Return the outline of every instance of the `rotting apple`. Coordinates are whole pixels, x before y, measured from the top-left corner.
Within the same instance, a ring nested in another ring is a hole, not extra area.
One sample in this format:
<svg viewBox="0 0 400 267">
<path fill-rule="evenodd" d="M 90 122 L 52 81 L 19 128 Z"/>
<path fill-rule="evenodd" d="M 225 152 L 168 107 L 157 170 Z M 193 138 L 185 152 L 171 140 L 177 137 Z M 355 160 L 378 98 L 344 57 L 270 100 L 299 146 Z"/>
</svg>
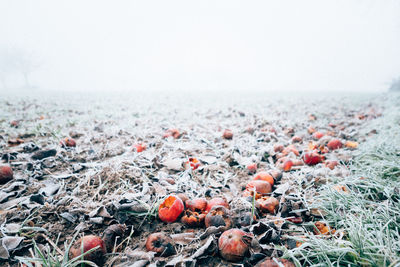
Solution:
<svg viewBox="0 0 400 267">
<path fill-rule="evenodd" d="M 312 136 L 315 140 L 318 140 L 320 139 L 325 135 L 321 132 L 317 132 L 319 131 L 315 132 L 314 132 Z"/>
<path fill-rule="evenodd" d="M 322 156 L 315 152 L 307 152 L 309 153 L 305 153 L 303 157 L 303 161 L 308 165 L 315 165 L 322 162 Z"/>
<path fill-rule="evenodd" d="M 264 212 L 268 212 L 272 214 L 275 214 L 279 206 L 279 202 L 276 198 L 271 196 L 266 196 L 268 197 L 264 197 L 257 199 L 257 203 L 259 204 L 260 209 Z"/>
<path fill-rule="evenodd" d="M 8 165 L 4 165 L 0 166 L 0 184 L 4 184 L 13 179 L 13 172 L 12 168 Z"/>
<path fill-rule="evenodd" d="M 266 181 L 260 180 L 252 180 L 246 185 L 246 189 L 252 191 L 257 191 L 255 192 L 262 195 L 266 195 L 272 192 L 272 187 L 270 183 Z"/>
<path fill-rule="evenodd" d="M 327 145 L 327 147 L 331 150 L 333 150 L 341 148 L 343 146 L 342 142 L 338 139 L 333 139 L 329 141 Z"/>
<path fill-rule="evenodd" d="M 10 126 L 16 128 L 19 126 L 19 121 L 15 120 L 14 120 L 10 122 Z"/>
<path fill-rule="evenodd" d="M 208 201 L 204 198 L 196 198 L 194 199 L 185 201 L 185 205 L 188 210 L 199 212 L 203 212 L 207 209 Z"/>
<path fill-rule="evenodd" d="M 296 147 L 295 146 L 291 144 L 292 145 L 289 145 L 285 148 L 284 149 L 282 152 L 283 155 L 289 155 L 287 154 L 293 153 L 297 156 L 301 155 L 300 154 Z"/>
<path fill-rule="evenodd" d="M 102 238 L 106 246 L 106 248 L 107 252 L 112 253 L 115 245 L 118 245 L 117 238 L 119 238 L 118 240 L 119 242 L 123 241 L 121 239 L 124 234 L 126 230 L 126 226 L 122 224 L 115 224 L 108 226 L 105 230 L 103 234 L 103 238 Z"/>
<path fill-rule="evenodd" d="M 233 132 L 229 129 L 225 129 L 222 136 L 224 139 L 231 140 L 233 137 Z"/>
<path fill-rule="evenodd" d="M 307 132 L 310 134 L 312 134 L 317 131 L 316 130 L 314 127 L 310 126 L 309 126 L 307 130 Z"/>
<path fill-rule="evenodd" d="M 65 139 L 64 137 L 64 139 L 60 141 L 60 145 L 63 147 L 76 147 L 76 141 L 74 139 L 66 137 Z"/>
<path fill-rule="evenodd" d="M 268 172 L 264 171 L 260 171 L 262 172 L 258 172 L 254 177 L 253 180 L 260 180 L 268 182 L 272 187 L 274 184 L 274 178 L 272 174 Z"/>
<path fill-rule="evenodd" d="M 102 265 L 104 261 L 104 255 L 106 252 L 106 246 L 103 240 L 99 237 L 95 235 L 86 235 L 88 236 L 84 236 L 75 242 L 73 246 L 70 248 L 69 255 L 70 259 L 75 258 L 80 256 L 88 251 L 97 247 L 98 248 L 85 255 L 83 257 L 84 260 L 92 261 L 98 265 Z"/>
<path fill-rule="evenodd" d="M 273 177 L 275 181 L 279 181 L 282 177 L 282 172 L 278 170 L 270 170 L 269 172 L 272 177 Z"/>
<path fill-rule="evenodd" d="M 346 141 L 345 143 L 345 147 L 347 148 L 354 149 L 358 147 L 358 143 L 353 141 Z"/>
<path fill-rule="evenodd" d="M 289 172 L 292 168 L 293 164 L 294 165 L 292 160 L 289 159 L 287 160 L 283 163 L 283 169 L 285 172 Z"/>
<path fill-rule="evenodd" d="M 302 217 L 293 217 L 291 218 L 287 218 L 286 220 L 296 224 L 302 223 L 303 221 Z"/>
<path fill-rule="evenodd" d="M 284 146 L 281 144 L 277 144 L 275 145 L 274 146 L 274 152 L 282 152 L 284 150 Z"/>
<path fill-rule="evenodd" d="M 159 256 L 166 257 L 175 254 L 176 252 L 173 241 L 169 236 L 162 232 L 157 232 L 159 233 L 153 233 L 149 235 L 146 241 L 146 250 L 149 251 L 156 252 L 156 255 Z"/>
<path fill-rule="evenodd" d="M 299 136 L 294 136 L 293 138 L 292 136 L 292 140 L 291 138 L 292 143 L 298 143 L 302 142 L 302 138 Z"/>
<path fill-rule="evenodd" d="M 197 159 L 193 157 L 190 157 L 185 163 L 185 169 L 187 169 L 191 168 L 192 170 L 196 170 L 200 165 L 200 161 Z"/>
<path fill-rule="evenodd" d="M 184 205 L 182 200 L 177 196 L 173 195 L 169 195 L 159 206 L 158 213 L 160 219 L 164 222 L 170 223 L 175 222 L 182 213 L 184 209 Z"/>
<path fill-rule="evenodd" d="M 181 137 L 181 134 L 178 129 L 174 128 L 170 128 L 172 129 L 169 129 L 164 133 L 163 138 L 174 137 L 172 138 L 177 139 Z"/>
<path fill-rule="evenodd" d="M 207 228 L 211 226 L 219 227 L 222 226 L 226 229 L 230 228 L 233 224 L 232 217 L 230 210 L 226 208 L 223 206 L 217 206 L 219 205 L 215 206 L 209 211 L 205 217 L 205 224 Z"/>
<path fill-rule="evenodd" d="M 318 221 L 313 225 L 315 225 L 314 230 L 314 234 L 317 235 L 321 234 L 324 235 L 334 234 L 336 231 L 330 227 L 330 226 L 323 222 L 319 221 Z"/>
<path fill-rule="evenodd" d="M 257 168 L 257 163 L 251 163 L 253 164 L 248 164 L 246 167 L 249 172 L 252 173 L 256 172 Z"/>
<path fill-rule="evenodd" d="M 208 212 L 215 206 L 223 206 L 228 209 L 230 209 L 229 205 L 226 199 L 221 197 L 215 197 L 208 201 L 207 205 L 206 212 Z"/>
<path fill-rule="evenodd" d="M 267 259 L 266 259 L 262 262 L 256 265 L 256 267 L 295 267 L 294 263 L 286 259 L 276 258 L 269 258 Z"/>
<path fill-rule="evenodd" d="M 338 165 L 338 161 L 332 160 L 328 161 L 327 161 L 324 163 L 326 167 L 327 167 L 332 170 Z"/>
<path fill-rule="evenodd" d="M 142 152 L 147 149 L 146 145 L 142 144 L 136 144 L 133 146 L 133 150 L 137 150 L 135 151 L 139 153 Z"/>
<path fill-rule="evenodd" d="M 195 211 L 193 211 L 188 209 L 184 211 L 184 214 L 181 220 L 183 223 L 191 227 L 196 227 L 201 226 L 204 224 L 204 220 L 207 214 Z"/>
<path fill-rule="evenodd" d="M 221 256 L 226 260 L 236 262 L 241 260 L 245 257 L 249 250 L 250 245 L 253 238 L 251 234 L 239 229 L 235 228 L 233 229 L 227 230 L 219 237 L 218 244 L 219 251 Z"/>
<path fill-rule="evenodd" d="M 239 227 L 243 227 L 250 226 L 252 223 L 257 221 L 257 217 L 250 212 L 243 212 L 245 213 L 238 214 L 236 218 L 235 219 L 235 225 L 237 225 Z"/>
<path fill-rule="evenodd" d="M 337 184 L 339 185 L 334 185 L 332 188 L 336 191 L 340 193 L 342 193 L 349 194 L 350 192 L 348 188 L 346 187 L 348 186 Z"/>
</svg>

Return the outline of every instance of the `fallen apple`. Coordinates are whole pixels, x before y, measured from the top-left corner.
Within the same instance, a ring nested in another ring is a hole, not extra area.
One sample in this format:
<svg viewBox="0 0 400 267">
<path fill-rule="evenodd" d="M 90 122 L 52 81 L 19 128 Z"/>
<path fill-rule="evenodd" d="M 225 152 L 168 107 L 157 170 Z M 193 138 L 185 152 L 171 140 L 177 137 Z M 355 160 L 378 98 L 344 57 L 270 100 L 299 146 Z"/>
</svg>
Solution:
<svg viewBox="0 0 400 267">
<path fill-rule="evenodd" d="M 181 220 L 182 222 L 187 225 L 191 227 L 196 227 L 201 226 L 205 223 L 204 222 L 206 215 L 205 213 L 198 212 L 190 210 L 188 210 L 184 211 L 184 214 Z"/>
<path fill-rule="evenodd" d="M 236 229 L 231 229 L 226 231 L 219 237 L 218 244 L 219 251 L 221 256 L 226 260 L 236 262 L 242 260 L 248 252 L 251 242 L 253 238 L 251 234 L 247 233 L 242 230 L 234 228 Z"/>
<path fill-rule="evenodd" d="M 8 165 L 4 165 L 0 166 L 0 184 L 4 184 L 13 179 L 13 173 L 12 168 Z"/>
<path fill-rule="evenodd" d="M 61 146 L 64 147 L 76 147 L 76 141 L 74 139 L 70 138 L 67 137 L 60 141 Z"/>
<path fill-rule="evenodd" d="M 222 138 L 223 137 L 224 139 L 231 140 L 233 137 L 233 132 L 231 130 L 227 129 L 223 132 Z"/>
<path fill-rule="evenodd" d="M 266 196 L 268 197 L 264 197 L 257 199 L 257 203 L 258 203 L 261 210 L 261 211 L 266 212 L 268 212 L 272 214 L 275 214 L 279 206 L 279 202 L 276 198 L 271 196 Z"/>
<path fill-rule="evenodd" d="M 135 151 L 139 153 L 142 152 L 147 149 L 146 145 L 142 144 L 136 144 L 133 146 L 133 150 L 137 150 Z"/>
<path fill-rule="evenodd" d="M 146 250 L 149 251 L 156 252 L 156 255 L 159 256 L 166 257 L 172 255 L 176 253 L 174 246 L 173 240 L 168 236 L 164 233 L 161 232 L 157 233 L 153 233 L 149 235 L 146 241 Z"/>
<path fill-rule="evenodd" d="M 220 197 L 215 197 L 217 198 L 212 198 L 212 199 L 208 201 L 207 205 L 206 212 L 208 212 L 215 206 L 223 206 L 228 209 L 230 209 L 228 202 L 224 198 Z"/>
<path fill-rule="evenodd" d="M 341 148 L 343 146 L 342 142 L 338 139 L 333 139 L 329 141 L 327 145 L 327 147 L 331 150 L 333 150 Z"/>
<path fill-rule="evenodd" d="M 205 218 L 205 224 L 207 228 L 211 226 L 219 227 L 222 226 L 226 229 L 230 228 L 233 225 L 232 216 L 229 210 L 223 206 L 214 206 L 207 214 Z"/>
<path fill-rule="evenodd" d="M 175 222 L 182 213 L 184 209 L 184 205 L 183 202 L 178 196 L 170 195 L 160 204 L 158 211 L 159 218 L 164 222 L 170 223 Z"/>
<path fill-rule="evenodd" d="M 315 165 L 322 162 L 322 156 L 315 152 L 309 152 L 304 154 L 303 159 L 304 163 L 311 166 L 311 165 Z"/>
<path fill-rule="evenodd" d="M 252 180 L 254 181 L 250 181 L 246 186 L 246 189 L 250 191 L 257 191 L 255 192 L 262 195 L 266 195 L 272 192 L 272 187 L 270 183 L 266 181 L 260 180 Z"/>
<path fill-rule="evenodd" d="M 178 129 L 174 128 L 170 128 L 172 129 L 169 129 L 164 133 L 163 138 L 174 137 L 172 138 L 177 139 L 181 137 L 181 134 Z"/>
<path fill-rule="evenodd" d="M 289 172 L 292 168 L 293 164 L 293 161 L 291 160 L 286 160 L 283 164 L 283 169 L 285 172 Z"/>
<path fill-rule="evenodd" d="M 258 172 L 254 177 L 253 180 L 260 180 L 268 182 L 272 187 L 274 184 L 274 178 L 270 173 L 265 171 L 260 171 L 262 172 Z"/>
<path fill-rule="evenodd" d="M 205 212 L 207 208 L 208 202 L 205 198 L 196 198 L 192 200 L 187 200 L 185 203 L 186 208 L 189 210 L 199 212 Z"/>
<path fill-rule="evenodd" d="M 104 260 L 104 255 L 106 252 L 106 246 L 104 242 L 100 237 L 93 235 L 86 235 L 88 236 L 83 236 L 83 237 L 76 241 L 69 251 L 69 255 L 71 259 L 74 258 L 78 257 L 92 249 L 93 249 L 97 247 L 98 248 L 83 256 L 84 261 L 85 260 L 91 261 L 101 266 Z"/>
<path fill-rule="evenodd" d="M 200 165 L 200 163 L 198 159 L 190 157 L 185 163 L 185 169 L 187 169 L 191 168 L 192 170 L 196 170 Z"/>
<path fill-rule="evenodd" d="M 320 139 L 324 136 L 324 134 L 320 132 L 314 132 L 312 136 L 315 140 L 319 140 Z"/>
<path fill-rule="evenodd" d="M 294 263 L 286 259 L 274 258 L 269 258 L 267 259 L 266 259 L 262 262 L 256 265 L 258 267 L 295 267 Z"/>
</svg>

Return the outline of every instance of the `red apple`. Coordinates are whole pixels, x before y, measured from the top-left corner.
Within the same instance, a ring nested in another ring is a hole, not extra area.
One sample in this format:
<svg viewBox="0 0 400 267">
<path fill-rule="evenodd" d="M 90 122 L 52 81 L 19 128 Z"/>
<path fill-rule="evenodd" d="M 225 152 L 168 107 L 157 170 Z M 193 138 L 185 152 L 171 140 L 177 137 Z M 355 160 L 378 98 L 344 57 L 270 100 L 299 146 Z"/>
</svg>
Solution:
<svg viewBox="0 0 400 267">
<path fill-rule="evenodd" d="M 190 157 L 188 161 L 185 162 L 185 169 L 187 169 L 191 168 L 192 170 L 196 170 L 200 165 L 200 163 L 198 159 Z"/>
<path fill-rule="evenodd" d="M 88 235 L 83 237 L 76 241 L 74 245 L 71 248 L 69 253 L 70 259 L 75 258 L 80 256 L 84 253 L 96 247 L 98 247 L 97 249 L 89 253 L 84 256 L 84 260 L 86 260 L 91 261 L 99 265 L 103 264 L 104 256 L 105 252 L 106 254 L 106 246 L 104 242 L 100 237 L 93 235 Z"/>
<path fill-rule="evenodd" d="M 253 163 L 246 166 L 246 167 L 249 172 L 252 173 L 256 172 L 257 168 L 257 163 Z"/>
<path fill-rule="evenodd" d="M 246 190 L 253 191 L 255 188 L 256 193 L 260 194 L 261 195 L 266 195 L 272 192 L 272 187 L 270 183 L 262 180 L 252 180 L 254 181 L 250 181 L 246 186 Z"/>
<path fill-rule="evenodd" d="M 308 165 L 315 165 L 322 162 L 322 156 L 315 152 L 307 152 L 309 153 L 305 153 L 303 157 L 303 161 Z"/>
<path fill-rule="evenodd" d="M 164 233 L 160 232 L 158 233 L 154 233 L 149 235 L 146 241 L 146 250 L 156 252 L 156 255 L 160 256 L 164 256 L 164 257 L 172 255 L 176 253 L 174 246 L 173 240 L 168 236 Z"/>
<path fill-rule="evenodd" d="M 258 172 L 254 177 L 253 180 L 260 180 L 268 182 L 272 187 L 274 184 L 274 178 L 270 173 L 265 171 L 260 171 L 262 172 Z"/>
<path fill-rule="evenodd" d="M 290 171 L 293 165 L 294 165 L 292 160 L 286 160 L 283 164 L 283 170 L 286 172 Z"/>
<path fill-rule="evenodd" d="M 342 143 L 339 139 L 333 139 L 329 141 L 327 145 L 330 150 L 334 150 L 337 149 L 342 148 L 343 144 Z"/>
<path fill-rule="evenodd" d="M 314 132 L 313 134 L 313 138 L 317 140 L 321 139 L 324 135 L 323 133 L 319 132 Z"/>
<path fill-rule="evenodd" d="M 183 202 L 179 197 L 172 195 L 170 195 L 164 200 L 162 204 L 160 204 L 158 212 L 159 218 L 163 221 L 169 223 L 175 222 L 184 210 L 184 206 Z"/>
<path fill-rule="evenodd" d="M 220 237 L 218 241 L 218 245 L 220 254 L 225 260 L 236 262 L 242 260 L 249 251 L 249 247 L 253 238 L 251 234 L 239 229 L 231 229 L 224 232 Z"/>
<path fill-rule="evenodd" d="M 13 172 L 10 166 L 6 165 L 2 165 L 4 166 L 0 166 L 0 184 L 4 184 L 13 179 Z"/>
<path fill-rule="evenodd" d="M 231 130 L 227 129 L 223 132 L 223 138 L 229 140 L 231 140 L 233 137 L 233 132 Z"/>
<path fill-rule="evenodd" d="M 228 202 L 227 203 L 226 199 L 219 197 L 215 197 L 217 198 L 211 198 L 213 199 L 209 200 L 207 205 L 206 212 L 209 212 L 213 207 L 218 205 L 219 206 L 223 206 L 228 209 L 230 208 Z"/>
<path fill-rule="evenodd" d="M 142 144 L 136 144 L 133 146 L 135 151 L 139 153 L 144 151 L 145 149 L 146 151 L 146 145 Z"/>
<path fill-rule="evenodd" d="M 76 147 L 76 141 L 74 139 L 70 138 L 67 137 L 60 141 L 61 146 L 64 147 Z"/>
<path fill-rule="evenodd" d="M 200 212 L 204 212 L 207 208 L 208 203 L 206 199 L 204 198 L 196 198 L 192 200 L 187 200 L 185 203 L 187 209 L 193 211 Z"/>
</svg>

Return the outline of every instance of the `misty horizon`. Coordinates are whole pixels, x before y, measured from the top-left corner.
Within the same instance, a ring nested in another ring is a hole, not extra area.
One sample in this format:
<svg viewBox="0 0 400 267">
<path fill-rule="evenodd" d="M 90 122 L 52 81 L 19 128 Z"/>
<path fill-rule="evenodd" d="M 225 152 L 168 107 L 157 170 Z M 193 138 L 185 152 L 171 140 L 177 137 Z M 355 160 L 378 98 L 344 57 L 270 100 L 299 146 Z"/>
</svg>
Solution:
<svg viewBox="0 0 400 267">
<path fill-rule="evenodd" d="M 182 1 L 163 2 L 159 1 L 151 2 L 125 1 L 114 3 L 103 1 L 68 2 L 48 1 L 4 1 L 0 3 L 0 58 L 3 54 L 0 90 L 31 87 L 41 90 L 70 91 L 147 91 L 151 92 L 170 91 L 231 91 L 260 92 L 325 91 L 383 92 L 388 89 L 392 80 L 400 75 L 400 3 L 395 1 L 290 1 L 286 2 L 260 1 L 249 3 L 238 1 L 204 1 L 197 3 Z M 3 62 L 11 56 L 19 57 L 18 66 L 12 69 Z M 24 63 L 26 75 L 20 73 Z"/>
</svg>

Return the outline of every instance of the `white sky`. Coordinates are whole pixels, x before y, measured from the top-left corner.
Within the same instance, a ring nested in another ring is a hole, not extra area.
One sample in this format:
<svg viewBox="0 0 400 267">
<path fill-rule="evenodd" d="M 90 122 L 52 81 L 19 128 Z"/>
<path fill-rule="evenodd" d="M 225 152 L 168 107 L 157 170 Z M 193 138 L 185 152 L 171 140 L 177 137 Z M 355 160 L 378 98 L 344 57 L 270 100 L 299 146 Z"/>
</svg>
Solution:
<svg viewBox="0 0 400 267">
<path fill-rule="evenodd" d="M 208 0 L 156 1 L 145 0 L 139 1 L 54 1 L 31 1 L 1 0 L 0 5 L 0 44 L 4 46 L 15 46 L 34 52 L 34 60 L 41 62 L 41 68 L 30 76 L 35 84 L 45 89 L 80 90 L 144 90 L 201 90 L 334 90 L 385 91 L 393 78 L 400 75 L 400 0 L 360 0 L 304 1 L 294 0 L 260 1 Z"/>
</svg>

